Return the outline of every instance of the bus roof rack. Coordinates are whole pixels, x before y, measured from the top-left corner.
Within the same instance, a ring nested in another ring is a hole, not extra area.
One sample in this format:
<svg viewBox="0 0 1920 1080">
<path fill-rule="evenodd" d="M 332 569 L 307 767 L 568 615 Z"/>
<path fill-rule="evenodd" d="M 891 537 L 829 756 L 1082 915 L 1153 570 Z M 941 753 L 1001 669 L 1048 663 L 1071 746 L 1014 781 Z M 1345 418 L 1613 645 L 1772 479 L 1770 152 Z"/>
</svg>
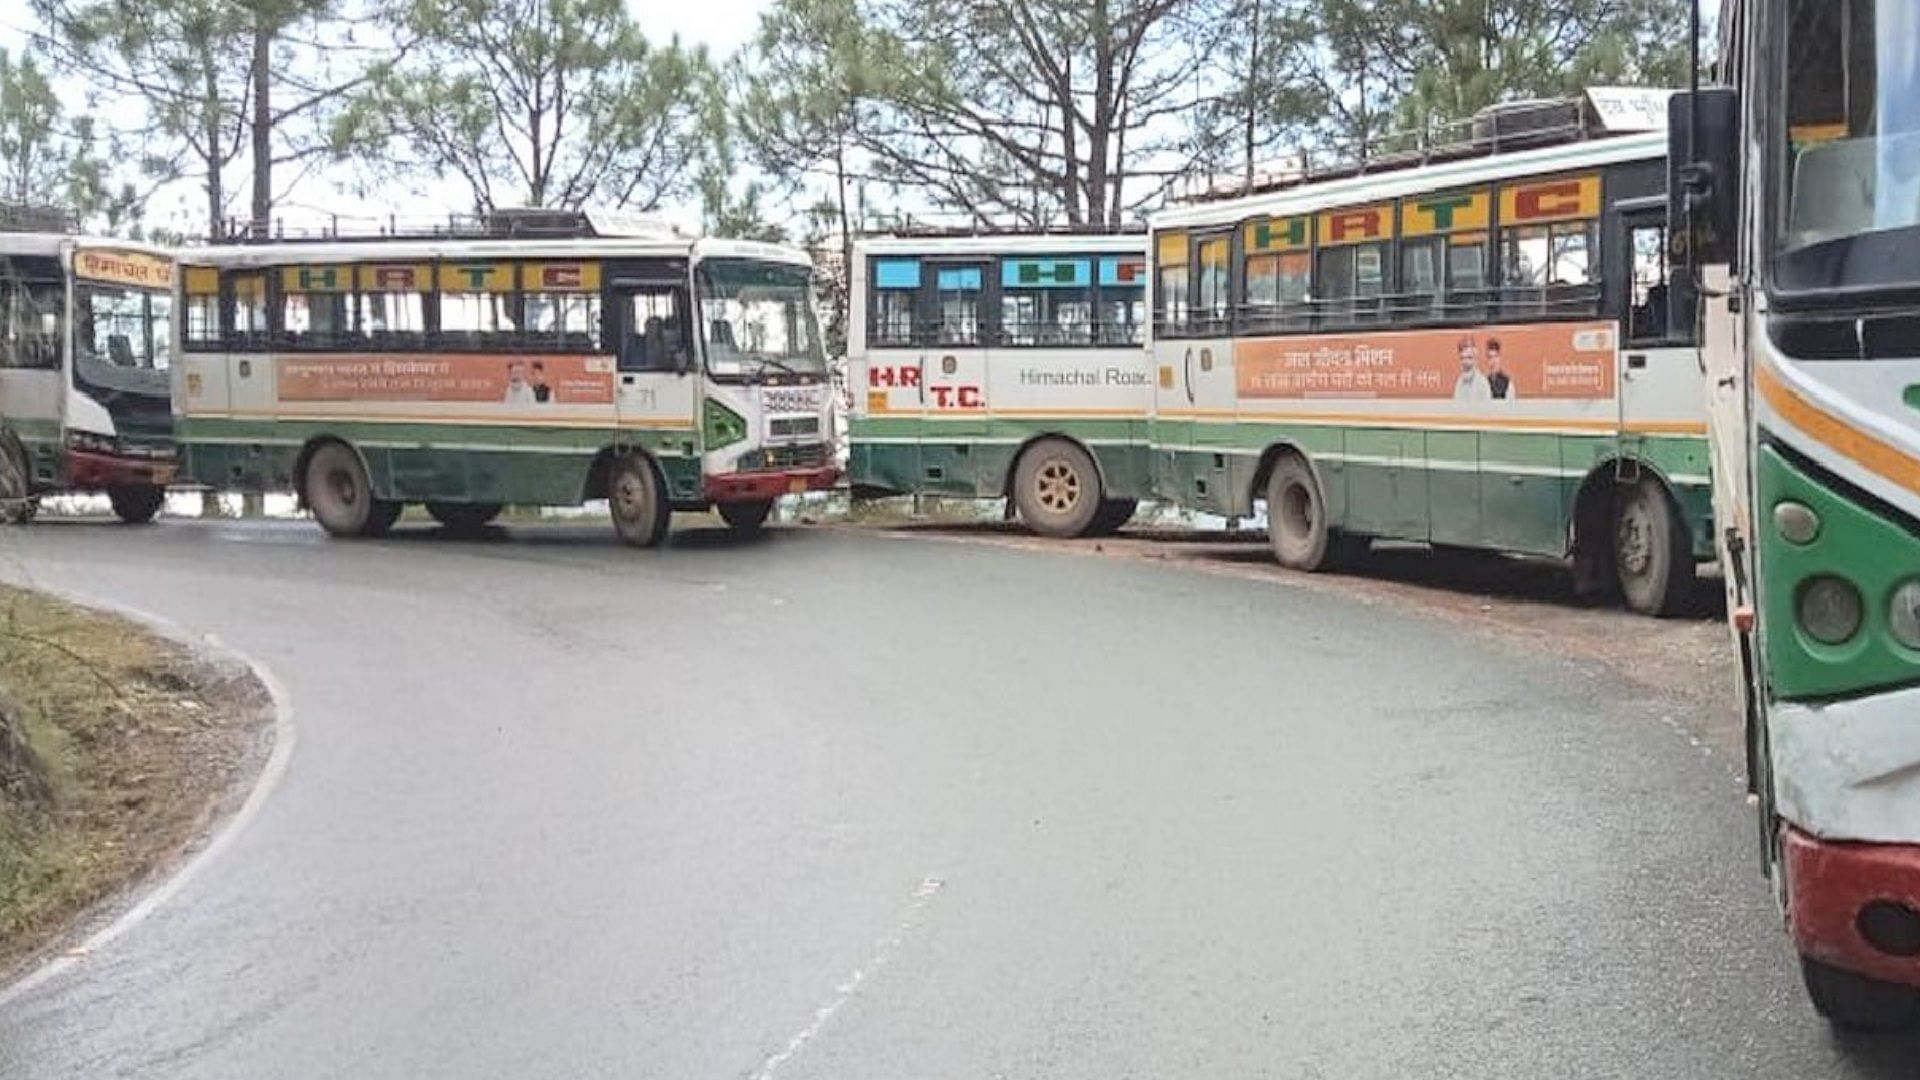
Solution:
<svg viewBox="0 0 1920 1080">
<path fill-rule="evenodd" d="M 1176 203 L 1196 203 L 1260 194 L 1327 180 L 1410 168 L 1443 161 L 1501 154 L 1623 134 L 1663 129 L 1669 90 L 1626 87 L 1594 87 L 1577 97 L 1504 102 L 1489 106 L 1468 118 L 1317 150 L 1303 149 L 1280 158 L 1257 163 L 1249 170 L 1187 177 L 1172 196 Z"/>
<path fill-rule="evenodd" d="M 474 214 L 449 213 L 443 217 L 374 217 L 331 215 L 291 223 L 281 218 L 270 223 L 230 220 L 220 229 L 215 241 L 248 244 L 318 242 L 372 242 L 396 240 L 477 239 L 566 239 L 627 238 L 668 240 L 688 238 L 676 226 L 663 220 L 614 211 L 537 208 L 501 208 Z"/>
<path fill-rule="evenodd" d="M 893 227 L 874 229 L 856 233 L 856 238 L 943 239 L 959 239 L 1034 236 L 1063 237 L 1145 236 L 1148 230 L 1145 223 L 1127 223 L 1117 227 L 1090 225 L 1030 227 L 1004 226 L 945 226 L 923 223 L 917 224 L 908 219 Z"/>
<path fill-rule="evenodd" d="M 52 205 L 0 200 L 0 233 L 50 233 L 77 234 L 80 226 L 78 215 L 70 209 Z"/>
</svg>

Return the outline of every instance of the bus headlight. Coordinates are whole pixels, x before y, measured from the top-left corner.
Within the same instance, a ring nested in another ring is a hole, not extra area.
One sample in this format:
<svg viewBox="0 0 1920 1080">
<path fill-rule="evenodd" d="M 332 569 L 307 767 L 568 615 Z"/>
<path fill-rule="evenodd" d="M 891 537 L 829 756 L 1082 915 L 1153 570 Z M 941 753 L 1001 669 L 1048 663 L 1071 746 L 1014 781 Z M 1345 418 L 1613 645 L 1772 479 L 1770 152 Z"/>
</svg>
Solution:
<svg viewBox="0 0 1920 1080">
<path fill-rule="evenodd" d="M 1797 607 L 1797 617 L 1804 632 L 1817 641 L 1829 645 L 1840 645 L 1852 639 L 1859 631 L 1863 618 L 1863 602 L 1858 589 L 1851 583 L 1839 577 L 1823 575 L 1809 579 L 1801 586 Z"/>
<path fill-rule="evenodd" d="M 1910 579 L 1897 587 L 1892 594 L 1888 616 L 1889 629 L 1893 637 L 1902 645 L 1910 649 L 1920 650 L 1920 579 Z"/>
</svg>

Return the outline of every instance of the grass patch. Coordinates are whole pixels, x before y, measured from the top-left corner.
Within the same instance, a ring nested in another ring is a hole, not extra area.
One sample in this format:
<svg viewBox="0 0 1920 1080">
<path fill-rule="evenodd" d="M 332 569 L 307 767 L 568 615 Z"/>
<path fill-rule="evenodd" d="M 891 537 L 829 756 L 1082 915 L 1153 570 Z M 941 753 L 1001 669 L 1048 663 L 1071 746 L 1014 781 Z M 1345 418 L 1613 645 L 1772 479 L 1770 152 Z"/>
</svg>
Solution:
<svg viewBox="0 0 1920 1080">
<path fill-rule="evenodd" d="M 257 767 L 268 698 L 248 671 L 210 662 L 128 620 L 83 609 L 28 591 L 0 586 L 0 973 L 40 949 L 89 907 L 176 855 L 199 836 L 240 775 Z"/>
</svg>

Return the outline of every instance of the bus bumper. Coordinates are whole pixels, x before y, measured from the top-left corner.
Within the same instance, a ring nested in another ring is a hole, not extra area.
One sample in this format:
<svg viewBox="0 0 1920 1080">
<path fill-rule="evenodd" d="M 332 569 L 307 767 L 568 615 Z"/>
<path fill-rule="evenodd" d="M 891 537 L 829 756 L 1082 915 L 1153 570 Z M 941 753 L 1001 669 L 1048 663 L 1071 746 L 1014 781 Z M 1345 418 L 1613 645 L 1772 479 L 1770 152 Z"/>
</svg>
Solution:
<svg viewBox="0 0 1920 1080">
<path fill-rule="evenodd" d="M 1786 825 L 1781 835 L 1786 889 L 1786 913 L 1795 946 L 1801 954 L 1841 969 L 1888 982 L 1920 986 L 1920 844 L 1885 844 L 1822 840 Z"/>
<path fill-rule="evenodd" d="M 178 474 L 177 462 L 168 458 L 130 457 L 98 452 L 69 449 L 65 453 L 65 487 L 80 491 L 102 491 L 120 487 L 149 485 L 164 487 L 174 482 Z"/>
<path fill-rule="evenodd" d="M 782 495 L 833 488 L 839 477 L 839 471 L 834 465 L 812 468 L 732 473 L 710 476 L 704 480 L 703 496 L 713 503 L 750 502 L 774 499 Z"/>
</svg>

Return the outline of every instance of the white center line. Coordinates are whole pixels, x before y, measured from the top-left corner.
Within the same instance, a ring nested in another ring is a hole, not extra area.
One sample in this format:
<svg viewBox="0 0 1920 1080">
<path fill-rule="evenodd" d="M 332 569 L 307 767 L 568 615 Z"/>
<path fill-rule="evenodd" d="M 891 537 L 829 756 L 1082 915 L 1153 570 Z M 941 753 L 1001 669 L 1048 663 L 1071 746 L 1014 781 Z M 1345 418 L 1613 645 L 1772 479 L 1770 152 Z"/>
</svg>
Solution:
<svg viewBox="0 0 1920 1080">
<path fill-rule="evenodd" d="M 893 932 L 876 943 L 874 954 L 863 967 L 857 968 L 843 981 L 834 988 L 834 996 L 817 1009 L 811 1022 L 794 1036 L 784 1048 L 766 1058 L 751 1075 L 751 1080 L 769 1080 L 819 1034 L 838 1011 L 850 1001 L 864 982 L 890 963 L 911 931 L 917 927 L 920 915 L 945 884 L 939 878 L 927 877 L 916 887 L 904 916 Z"/>
</svg>

